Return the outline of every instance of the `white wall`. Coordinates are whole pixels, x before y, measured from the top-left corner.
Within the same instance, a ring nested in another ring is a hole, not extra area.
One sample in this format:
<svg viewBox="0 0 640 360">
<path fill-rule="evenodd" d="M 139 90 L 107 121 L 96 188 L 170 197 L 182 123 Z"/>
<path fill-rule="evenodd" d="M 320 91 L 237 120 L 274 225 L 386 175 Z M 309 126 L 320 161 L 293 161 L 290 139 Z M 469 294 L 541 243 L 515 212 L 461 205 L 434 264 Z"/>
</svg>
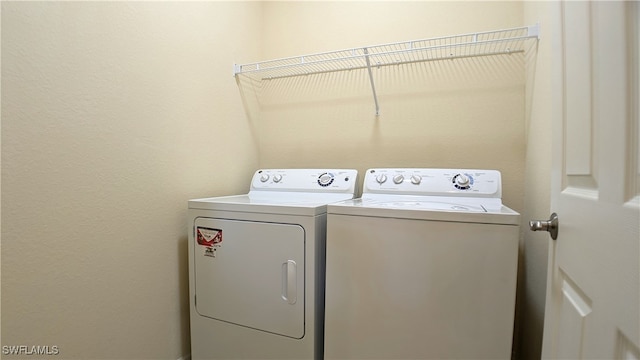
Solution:
<svg viewBox="0 0 640 360">
<path fill-rule="evenodd" d="M 255 134 L 244 111 L 230 65 L 238 58 L 258 58 L 260 53 L 261 4 L 245 2 L 2 2 L 2 345 L 58 345 L 61 359 L 176 359 L 189 353 L 186 209 L 188 198 L 246 191 L 248 179 L 258 165 Z"/>
</svg>

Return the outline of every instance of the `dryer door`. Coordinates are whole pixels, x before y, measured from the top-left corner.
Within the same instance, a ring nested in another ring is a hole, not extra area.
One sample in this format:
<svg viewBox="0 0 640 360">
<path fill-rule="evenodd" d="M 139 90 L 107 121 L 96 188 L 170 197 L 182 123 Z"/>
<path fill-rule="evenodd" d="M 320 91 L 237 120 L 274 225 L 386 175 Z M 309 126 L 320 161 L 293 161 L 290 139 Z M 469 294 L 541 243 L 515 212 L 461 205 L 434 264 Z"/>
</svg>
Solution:
<svg viewBox="0 0 640 360">
<path fill-rule="evenodd" d="M 242 326 L 295 338 L 302 338 L 304 334 L 304 247 L 305 241 L 304 230 L 300 225 L 208 218 L 196 218 L 195 223 L 194 249 L 196 308 L 200 315 Z"/>
</svg>

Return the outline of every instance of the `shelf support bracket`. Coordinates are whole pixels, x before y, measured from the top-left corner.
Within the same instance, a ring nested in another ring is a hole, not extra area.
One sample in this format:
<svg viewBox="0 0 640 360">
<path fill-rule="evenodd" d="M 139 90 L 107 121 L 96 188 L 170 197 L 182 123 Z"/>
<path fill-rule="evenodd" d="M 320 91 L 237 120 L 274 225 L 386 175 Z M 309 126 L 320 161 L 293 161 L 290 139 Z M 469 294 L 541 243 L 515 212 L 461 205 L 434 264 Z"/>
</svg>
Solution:
<svg viewBox="0 0 640 360">
<path fill-rule="evenodd" d="M 370 61 L 368 49 L 367 48 L 363 48 L 367 67 L 371 86 L 375 105 L 375 111 L 376 109 L 375 115 L 379 117 L 379 105 L 376 92 Z"/>
</svg>

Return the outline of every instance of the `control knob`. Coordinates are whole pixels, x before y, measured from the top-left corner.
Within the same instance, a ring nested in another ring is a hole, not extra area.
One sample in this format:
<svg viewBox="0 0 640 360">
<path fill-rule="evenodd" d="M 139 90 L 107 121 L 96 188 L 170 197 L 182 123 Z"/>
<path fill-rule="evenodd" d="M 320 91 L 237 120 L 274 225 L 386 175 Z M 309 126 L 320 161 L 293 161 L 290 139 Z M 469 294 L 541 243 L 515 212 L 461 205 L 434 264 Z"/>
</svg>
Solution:
<svg viewBox="0 0 640 360">
<path fill-rule="evenodd" d="M 453 181 L 454 187 L 461 190 L 469 190 L 473 182 L 473 180 L 470 175 L 464 174 L 458 174 L 454 176 Z"/>
<path fill-rule="evenodd" d="M 465 187 L 469 185 L 470 181 L 469 177 L 467 175 L 463 174 L 458 174 L 455 179 L 456 184 L 462 187 Z"/>
<path fill-rule="evenodd" d="M 334 180 L 334 175 L 330 173 L 324 173 L 318 177 L 318 184 L 323 187 L 329 186 Z"/>
<path fill-rule="evenodd" d="M 385 174 L 381 174 L 376 176 L 376 181 L 380 184 L 382 184 L 387 181 L 387 176 Z"/>
</svg>

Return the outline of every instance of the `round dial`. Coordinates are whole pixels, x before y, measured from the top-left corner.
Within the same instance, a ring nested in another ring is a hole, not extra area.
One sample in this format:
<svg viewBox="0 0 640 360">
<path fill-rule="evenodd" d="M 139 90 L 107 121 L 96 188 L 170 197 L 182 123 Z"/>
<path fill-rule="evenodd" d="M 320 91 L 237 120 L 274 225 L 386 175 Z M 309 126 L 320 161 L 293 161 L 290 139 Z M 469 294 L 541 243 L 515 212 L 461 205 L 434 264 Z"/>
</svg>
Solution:
<svg viewBox="0 0 640 360">
<path fill-rule="evenodd" d="M 260 177 L 260 181 L 263 182 L 267 182 L 269 180 L 270 176 L 267 174 L 262 174 Z"/>
<path fill-rule="evenodd" d="M 273 180 L 275 183 L 279 183 L 282 179 L 282 175 L 278 174 L 276 174 L 273 176 Z"/>
<path fill-rule="evenodd" d="M 470 188 L 473 182 L 473 180 L 469 175 L 465 174 L 458 174 L 454 176 L 452 181 L 454 185 L 457 189 L 466 190 Z"/>
<path fill-rule="evenodd" d="M 383 174 L 381 174 L 376 176 L 376 181 L 380 184 L 382 184 L 387 181 L 387 176 Z"/>
<path fill-rule="evenodd" d="M 324 187 L 328 186 L 333 183 L 334 179 L 334 175 L 330 173 L 324 173 L 319 176 L 317 181 L 319 185 Z"/>
<path fill-rule="evenodd" d="M 411 183 L 417 185 L 421 183 L 422 177 L 419 175 L 412 175 L 411 178 Z"/>
<path fill-rule="evenodd" d="M 460 186 L 465 186 L 469 184 L 470 180 L 468 176 L 464 174 L 458 174 L 456 177 L 456 184 L 458 184 Z"/>
<path fill-rule="evenodd" d="M 393 176 L 393 181 L 395 184 L 399 184 L 403 182 L 404 178 L 404 176 L 400 174 Z"/>
</svg>

